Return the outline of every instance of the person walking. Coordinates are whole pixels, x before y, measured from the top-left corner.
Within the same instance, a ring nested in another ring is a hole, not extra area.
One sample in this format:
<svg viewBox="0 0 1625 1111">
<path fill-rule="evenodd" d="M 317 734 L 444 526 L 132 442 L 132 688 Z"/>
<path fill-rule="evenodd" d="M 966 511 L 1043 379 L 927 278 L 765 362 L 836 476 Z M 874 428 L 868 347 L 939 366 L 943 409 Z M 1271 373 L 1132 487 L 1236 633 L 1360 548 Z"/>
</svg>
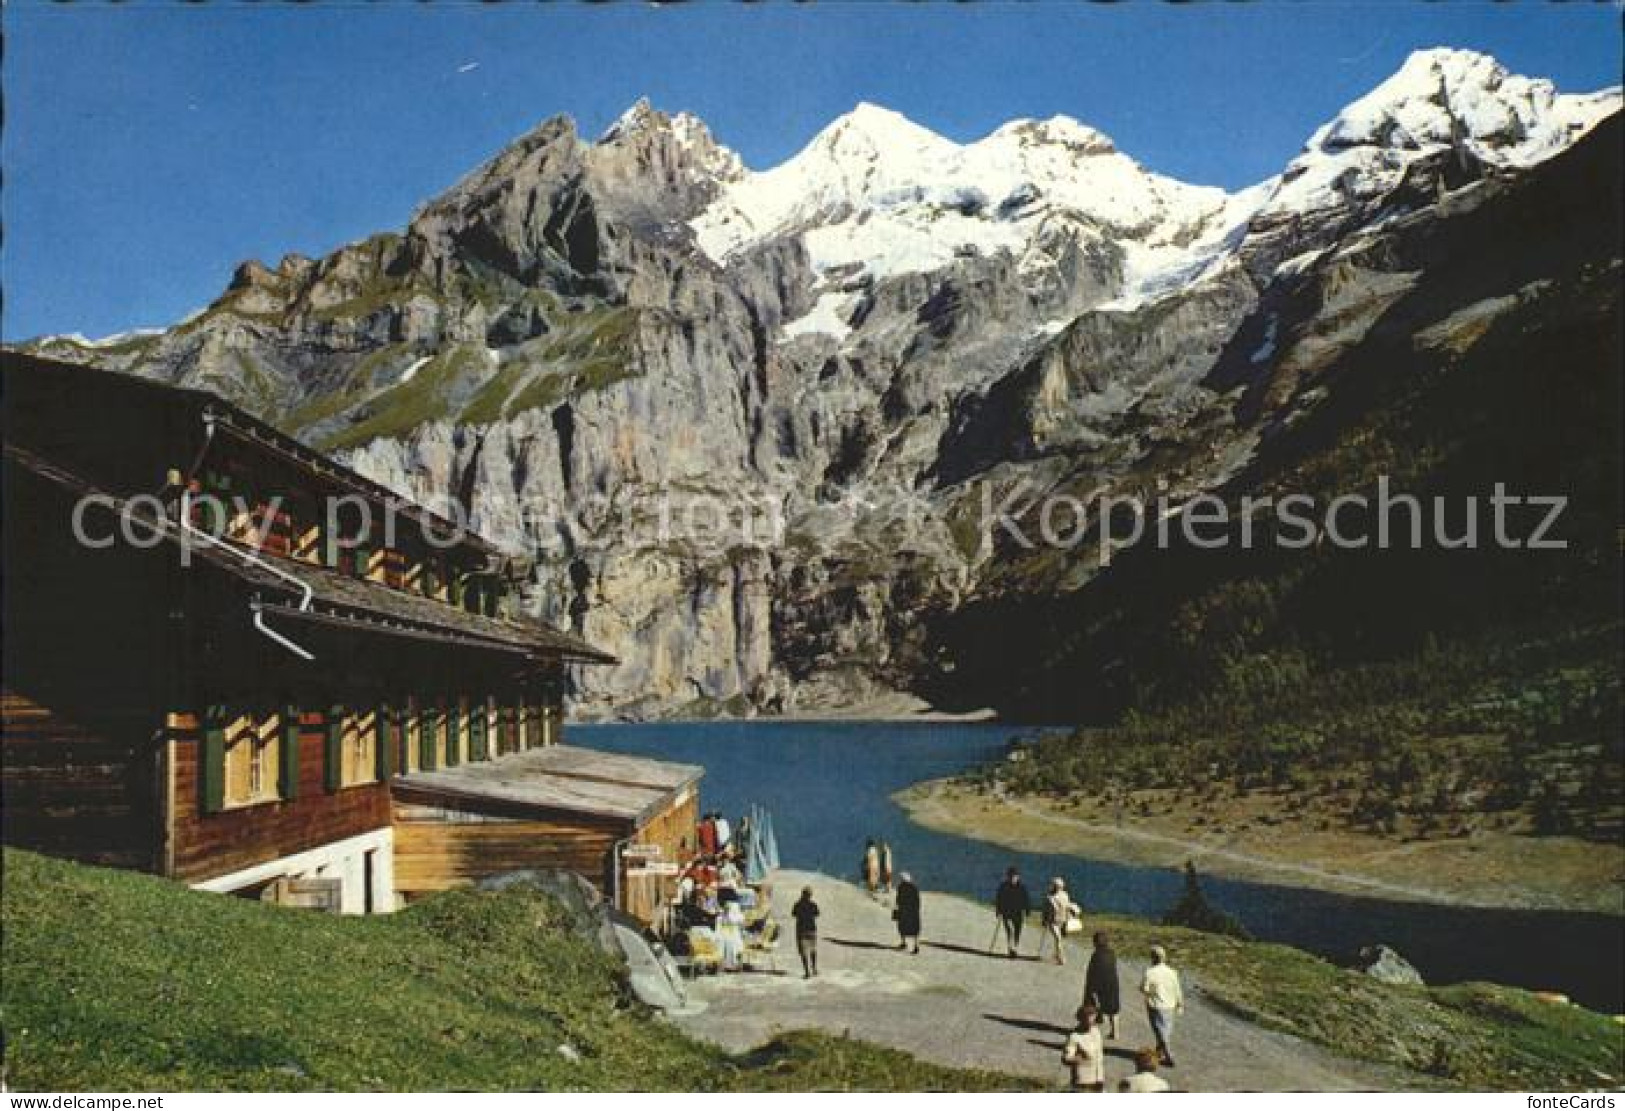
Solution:
<svg viewBox="0 0 1625 1111">
<path fill-rule="evenodd" d="M 1158 1053 L 1163 1067 L 1176 1067 L 1171 1052 L 1171 1039 L 1176 1016 L 1184 1012 L 1184 1003 L 1179 973 L 1168 964 L 1166 950 L 1160 944 L 1151 947 L 1151 963 L 1144 974 L 1140 989 L 1146 1003 L 1151 1027 L 1156 1039 Z"/>
<path fill-rule="evenodd" d="M 866 843 L 861 866 L 862 880 L 868 892 L 872 895 L 876 893 L 879 886 L 880 872 L 880 856 L 878 847 L 873 839 L 869 839 Z"/>
<path fill-rule="evenodd" d="M 892 849 L 887 841 L 883 840 L 879 842 L 879 876 L 881 889 L 889 894 L 892 890 L 894 873 Z"/>
<path fill-rule="evenodd" d="M 1072 1090 L 1091 1092 L 1105 1092 L 1104 1048 L 1095 1010 L 1091 1005 L 1085 1004 L 1076 1011 L 1077 1027 L 1069 1034 L 1063 1049 L 1063 1061 L 1070 1069 Z"/>
<path fill-rule="evenodd" d="M 919 936 L 921 932 L 921 895 L 910 874 L 903 872 L 896 890 L 896 904 L 893 913 L 900 938 L 899 948 L 908 950 L 915 954 L 919 953 Z"/>
<path fill-rule="evenodd" d="M 743 932 L 744 924 L 744 914 L 737 901 L 731 901 L 724 904 L 719 915 L 715 930 L 720 950 L 720 962 L 723 972 L 736 972 L 742 967 L 745 949 Z"/>
<path fill-rule="evenodd" d="M 1093 937 L 1094 948 L 1086 970 L 1083 1002 L 1092 1004 L 1099 1010 L 1105 1038 L 1117 1038 L 1117 1021 L 1120 1010 L 1120 984 L 1115 950 L 1111 946 L 1109 936 L 1104 932 L 1096 932 Z"/>
<path fill-rule="evenodd" d="M 817 922 L 820 912 L 814 899 L 812 887 L 805 887 L 792 910 L 796 925 L 795 931 L 797 951 L 803 965 L 805 979 L 818 976 L 817 957 Z"/>
<path fill-rule="evenodd" d="M 1043 910 L 1043 923 L 1055 950 L 1054 959 L 1058 965 L 1065 965 L 1064 942 L 1069 922 L 1080 909 L 1071 900 L 1062 878 L 1056 876 L 1051 882 Z"/>
<path fill-rule="evenodd" d="M 1171 1086 L 1167 1080 L 1157 1075 L 1158 1055 L 1155 1050 L 1146 1049 L 1136 1053 L 1135 1060 L 1136 1072 L 1131 1076 L 1120 1081 L 1119 1091 L 1126 1093 L 1163 1093 L 1172 1091 Z"/>
<path fill-rule="evenodd" d="M 1007 955 L 1012 958 L 1017 957 L 1025 918 L 1032 908 L 1031 896 L 1021 879 L 1018 869 L 1012 866 L 1008 869 L 1004 880 L 996 891 L 994 902 L 996 918 L 1006 937 Z"/>
</svg>

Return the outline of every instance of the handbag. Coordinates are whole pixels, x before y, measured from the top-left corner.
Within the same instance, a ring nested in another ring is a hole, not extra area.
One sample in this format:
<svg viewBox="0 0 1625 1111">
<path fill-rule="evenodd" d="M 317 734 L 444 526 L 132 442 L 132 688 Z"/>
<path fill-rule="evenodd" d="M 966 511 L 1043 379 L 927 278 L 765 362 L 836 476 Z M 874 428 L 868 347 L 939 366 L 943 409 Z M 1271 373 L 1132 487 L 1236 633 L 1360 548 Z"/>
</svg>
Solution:
<svg viewBox="0 0 1625 1111">
<path fill-rule="evenodd" d="M 1069 910 L 1063 927 L 1064 933 L 1069 935 L 1081 933 L 1084 928 L 1080 908 L 1074 906 Z"/>
</svg>

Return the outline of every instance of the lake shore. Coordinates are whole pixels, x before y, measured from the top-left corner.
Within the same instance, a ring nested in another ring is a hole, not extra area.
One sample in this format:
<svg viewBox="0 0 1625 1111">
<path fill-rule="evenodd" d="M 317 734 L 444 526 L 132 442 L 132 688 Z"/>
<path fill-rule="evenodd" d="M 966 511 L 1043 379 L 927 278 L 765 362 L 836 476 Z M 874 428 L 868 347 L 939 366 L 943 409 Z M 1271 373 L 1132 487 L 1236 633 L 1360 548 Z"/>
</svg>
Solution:
<svg viewBox="0 0 1625 1111">
<path fill-rule="evenodd" d="M 921 698 L 901 692 L 887 692 L 854 703 L 825 707 L 808 707 L 781 714 L 764 713 L 751 716 L 728 713 L 713 715 L 690 715 L 679 713 L 669 717 L 644 718 L 587 715 L 579 718 L 577 723 L 583 725 L 622 724 L 678 724 L 714 721 L 755 721 L 778 724 L 811 724 L 834 723 L 894 724 L 991 723 L 998 721 L 997 712 L 990 708 L 962 711 L 939 710 Z"/>
<path fill-rule="evenodd" d="M 1005 796 L 954 780 L 932 780 L 894 795 L 913 821 L 934 830 L 974 838 L 1024 852 L 1058 853 L 1150 867 L 1178 867 L 1191 859 L 1205 874 L 1351 895 L 1459 906 L 1621 913 L 1625 849 L 1562 837 L 1536 838 L 1489 831 L 1466 837 L 1419 841 L 1314 826 L 1310 821 L 1282 817 L 1267 799 L 1242 800 L 1219 822 L 1195 815 L 1169 799 L 1148 814 L 1119 815 L 1103 804 Z"/>
</svg>

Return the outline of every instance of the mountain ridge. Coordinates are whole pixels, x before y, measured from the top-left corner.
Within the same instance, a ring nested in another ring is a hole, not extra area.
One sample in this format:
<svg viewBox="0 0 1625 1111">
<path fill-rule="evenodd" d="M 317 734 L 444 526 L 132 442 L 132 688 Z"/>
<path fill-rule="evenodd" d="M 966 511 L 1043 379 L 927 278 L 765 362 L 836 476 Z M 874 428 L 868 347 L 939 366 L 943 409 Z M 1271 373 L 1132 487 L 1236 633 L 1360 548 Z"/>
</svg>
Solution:
<svg viewBox="0 0 1625 1111">
<path fill-rule="evenodd" d="M 466 497 L 474 525 L 535 559 L 534 609 L 616 648 L 621 667 L 581 677 L 587 711 L 642 716 L 684 712 L 809 712 L 854 705 L 937 674 L 926 626 L 986 590 L 1080 588 L 1095 574 L 1088 559 L 1054 555 L 1059 575 L 972 542 L 979 483 L 1025 479 L 1040 487 L 1123 490 L 1155 472 L 1182 495 L 1217 485 L 1249 459 L 1266 425 L 1314 402 L 1287 388 L 1259 413 L 1239 410 L 1235 389 L 1279 373 L 1300 320 L 1258 313 L 1276 287 L 1399 220 L 1421 219 L 1564 151 L 1619 102 L 1617 90 L 1577 98 L 1508 73 L 1484 56 L 1431 50 L 1319 129 L 1283 175 L 1237 193 L 1175 182 L 1146 171 L 1097 131 L 1069 119 L 1011 121 L 971 144 L 956 144 L 873 105 L 846 114 L 779 167 L 752 172 L 695 117 L 637 103 L 592 143 L 564 116 L 546 120 L 417 210 L 403 232 L 372 235 L 321 257 L 243 263 L 218 301 L 170 330 L 91 342 L 36 340 L 32 350 L 218 390 L 406 495 L 430 502 Z M 782 543 L 717 529 L 673 538 L 648 533 L 672 499 L 706 498 L 784 521 Z M 1343 264 L 1370 307 L 1386 297 L 1358 261 Z"/>
</svg>

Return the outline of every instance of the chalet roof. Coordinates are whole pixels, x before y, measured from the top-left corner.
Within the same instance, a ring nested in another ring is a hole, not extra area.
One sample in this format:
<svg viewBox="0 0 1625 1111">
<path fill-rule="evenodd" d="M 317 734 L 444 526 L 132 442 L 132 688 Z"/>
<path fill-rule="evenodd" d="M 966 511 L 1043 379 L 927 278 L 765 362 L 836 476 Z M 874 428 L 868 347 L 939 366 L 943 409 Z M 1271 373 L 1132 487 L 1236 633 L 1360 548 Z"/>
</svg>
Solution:
<svg viewBox="0 0 1625 1111">
<path fill-rule="evenodd" d="M 537 621 L 488 617 L 377 582 L 352 577 L 328 568 L 223 542 L 218 546 L 196 537 L 187 538 L 172 519 L 152 513 L 150 506 L 117 497 L 69 470 L 10 442 L 3 448 L 6 462 L 17 465 L 78 497 L 93 495 L 114 513 L 126 513 L 179 549 L 185 539 L 192 561 L 233 576 L 251 588 L 264 612 L 285 618 L 522 653 L 544 655 L 582 662 L 613 663 L 615 658 L 578 638 Z M 311 588 L 311 607 L 300 609 L 303 592 L 293 579 Z M 249 554 L 264 566 L 248 561 Z"/>
<path fill-rule="evenodd" d="M 549 745 L 484 761 L 399 776 L 392 781 L 392 791 L 404 801 L 477 811 L 494 802 L 504 810 L 532 811 L 538 814 L 583 814 L 639 824 L 665 808 L 676 794 L 700 781 L 704 770 L 701 766 L 661 761 L 565 745 Z"/>
<path fill-rule="evenodd" d="M 195 411 L 200 421 L 206 416 L 229 433 L 249 441 L 307 473 L 326 479 L 381 505 L 393 506 L 401 515 L 432 528 L 437 535 L 459 534 L 463 543 L 493 556 L 512 556 L 496 544 L 343 465 L 212 392 L 127 373 L 106 370 L 82 364 L 67 363 L 11 351 L 0 352 L 0 363 L 8 373 L 49 375 L 71 380 L 77 402 L 94 405 L 97 395 L 123 391 L 153 394 Z"/>
</svg>

